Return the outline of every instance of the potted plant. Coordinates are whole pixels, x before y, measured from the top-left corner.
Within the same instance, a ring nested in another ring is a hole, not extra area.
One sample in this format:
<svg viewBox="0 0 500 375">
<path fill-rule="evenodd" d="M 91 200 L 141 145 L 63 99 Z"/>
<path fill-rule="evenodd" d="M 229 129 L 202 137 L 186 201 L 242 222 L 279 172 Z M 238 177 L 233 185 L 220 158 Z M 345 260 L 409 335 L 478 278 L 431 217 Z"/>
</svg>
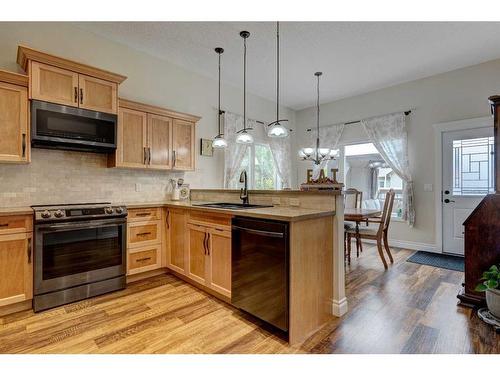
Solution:
<svg viewBox="0 0 500 375">
<path fill-rule="evenodd" d="M 500 276 L 499 267 L 496 265 L 492 265 L 489 270 L 484 272 L 481 279 L 481 283 L 476 286 L 475 290 L 481 292 L 485 292 L 487 305 L 489 311 L 496 317 L 500 320 L 500 289 L 498 289 L 500 284 Z"/>
</svg>

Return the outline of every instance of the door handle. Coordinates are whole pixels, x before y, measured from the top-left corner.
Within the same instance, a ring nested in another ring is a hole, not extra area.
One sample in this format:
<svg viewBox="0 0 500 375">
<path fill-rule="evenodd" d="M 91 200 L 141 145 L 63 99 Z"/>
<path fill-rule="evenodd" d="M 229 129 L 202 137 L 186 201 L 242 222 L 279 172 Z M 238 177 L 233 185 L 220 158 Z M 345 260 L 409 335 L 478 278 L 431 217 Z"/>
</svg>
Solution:
<svg viewBox="0 0 500 375">
<path fill-rule="evenodd" d="M 151 162 L 151 149 L 152 148 L 148 147 L 148 163 L 150 166 Z"/>
<path fill-rule="evenodd" d="M 78 103 L 78 89 L 75 85 L 74 90 L 74 102 L 77 103 Z"/>
<path fill-rule="evenodd" d="M 83 90 L 84 89 L 80 88 L 80 104 L 83 104 Z"/>
<path fill-rule="evenodd" d="M 22 157 L 24 158 L 26 155 L 26 135 L 24 132 L 22 135 Z"/>
<path fill-rule="evenodd" d="M 207 235 L 208 233 L 207 240 L 207 252 L 209 256 L 210 254 L 210 234 L 208 231 Z"/>
<path fill-rule="evenodd" d="M 30 238 L 28 238 L 27 252 L 28 260 L 28 264 L 31 264 L 32 250 L 32 239 Z"/>
<path fill-rule="evenodd" d="M 170 229 L 169 218 L 170 214 L 170 210 L 167 210 L 166 221 L 167 229 Z"/>
<path fill-rule="evenodd" d="M 447 198 L 445 200 L 444 198 L 444 203 L 448 203 L 453 202 L 453 203 L 456 201 L 452 200 L 451 200 Z"/>
<path fill-rule="evenodd" d="M 175 150 L 171 151 L 173 152 L 173 167 L 177 166 L 176 165 L 176 152 Z"/>
<path fill-rule="evenodd" d="M 147 147 L 144 147 L 143 149 L 143 153 L 144 159 L 143 164 L 147 165 Z"/>
<path fill-rule="evenodd" d="M 204 249 L 204 253 L 206 256 L 207 252 L 206 241 L 207 237 L 207 233 L 205 231 L 203 243 Z"/>
</svg>

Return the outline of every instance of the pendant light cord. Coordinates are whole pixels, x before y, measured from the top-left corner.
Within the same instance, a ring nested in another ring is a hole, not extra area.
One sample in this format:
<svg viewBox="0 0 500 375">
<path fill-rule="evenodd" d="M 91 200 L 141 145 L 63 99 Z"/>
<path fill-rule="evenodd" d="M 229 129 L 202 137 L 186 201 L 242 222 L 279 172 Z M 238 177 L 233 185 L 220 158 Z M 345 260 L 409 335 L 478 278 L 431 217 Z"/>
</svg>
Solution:
<svg viewBox="0 0 500 375">
<path fill-rule="evenodd" d="M 279 81 L 280 75 L 279 77 L 280 71 L 280 57 L 279 30 L 279 20 L 277 23 L 277 92 L 276 111 L 276 120 L 278 123 L 279 119 Z"/>
<path fill-rule="evenodd" d="M 319 82 L 320 74 L 317 74 L 317 131 L 316 150 L 316 158 L 319 159 L 319 149 L 320 145 L 319 124 L 320 108 L 319 101 Z"/>
<path fill-rule="evenodd" d="M 246 38 L 244 38 L 244 70 L 243 74 L 244 84 L 244 91 L 243 96 L 244 102 L 243 104 L 244 126 L 243 128 L 245 132 L 246 128 L 246 56 L 247 52 L 246 43 Z"/>
<path fill-rule="evenodd" d="M 219 73 L 218 82 L 218 123 L 219 137 L 221 134 L 221 109 L 220 105 L 221 99 L 221 53 L 219 53 L 218 60 L 218 75 Z"/>
</svg>

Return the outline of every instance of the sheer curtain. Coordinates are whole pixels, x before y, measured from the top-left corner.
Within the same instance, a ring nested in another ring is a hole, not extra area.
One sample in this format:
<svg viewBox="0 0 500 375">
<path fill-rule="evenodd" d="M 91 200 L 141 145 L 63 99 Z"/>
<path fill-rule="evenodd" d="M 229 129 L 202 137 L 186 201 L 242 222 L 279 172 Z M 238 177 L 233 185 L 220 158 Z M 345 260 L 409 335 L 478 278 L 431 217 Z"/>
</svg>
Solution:
<svg viewBox="0 0 500 375">
<path fill-rule="evenodd" d="M 404 113 L 396 113 L 363 120 L 361 122 L 368 136 L 373 143 L 384 160 L 404 182 L 403 193 L 403 207 L 402 218 L 412 227 L 415 222 L 414 195 L 413 182 L 409 167 L 408 150 L 407 133 Z"/>
<path fill-rule="evenodd" d="M 267 137 L 264 143 L 268 143 L 275 163 L 276 169 L 278 176 L 281 180 L 282 188 L 291 188 L 291 153 L 290 136 L 283 138 L 273 138 Z M 265 124 L 261 124 L 265 135 L 267 131 L 268 126 Z"/>
<path fill-rule="evenodd" d="M 345 124 L 336 124 L 330 126 L 320 127 L 319 132 L 320 144 L 320 148 L 328 148 L 333 149 L 337 148 L 340 139 L 344 130 Z M 307 132 L 306 141 L 307 147 L 316 148 L 316 138 L 317 134 L 315 129 L 310 130 L 312 131 Z M 326 167 L 328 161 L 322 161 L 319 165 L 313 164 L 313 173 L 312 178 L 315 179 L 319 178 L 320 171 Z"/>
<path fill-rule="evenodd" d="M 225 157 L 224 161 L 225 165 L 224 176 L 224 184 L 225 188 L 229 188 L 230 182 L 237 172 L 247 150 L 248 145 L 236 143 L 237 131 L 243 128 L 243 117 L 239 115 L 226 111 L 224 114 L 224 132 L 228 145 L 225 149 Z M 249 121 L 246 122 L 250 127 Z"/>
</svg>

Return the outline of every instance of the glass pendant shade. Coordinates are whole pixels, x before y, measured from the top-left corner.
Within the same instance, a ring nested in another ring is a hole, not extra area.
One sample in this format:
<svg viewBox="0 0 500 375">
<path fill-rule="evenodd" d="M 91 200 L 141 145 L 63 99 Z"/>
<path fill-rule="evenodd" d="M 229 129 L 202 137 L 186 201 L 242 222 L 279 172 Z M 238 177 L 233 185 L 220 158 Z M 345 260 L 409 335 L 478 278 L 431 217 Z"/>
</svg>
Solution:
<svg viewBox="0 0 500 375">
<path fill-rule="evenodd" d="M 318 152 L 321 157 L 325 157 L 325 156 L 329 155 L 330 151 L 330 149 L 328 148 L 319 148 Z"/>
<path fill-rule="evenodd" d="M 339 150 L 335 149 L 331 149 L 333 150 L 330 150 L 329 156 L 333 158 L 337 157 L 339 154 Z"/>
<path fill-rule="evenodd" d="M 228 144 L 227 145 L 227 141 L 223 138 L 223 136 L 219 134 L 219 135 L 215 137 L 212 143 L 212 147 L 215 148 L 219 149 L 226 148 Z"/>
<path fill-rule="evenodd" d="M 310 157 L 313 154 L 314 150 L 313 148 L 303 148 L 302 150 L 306 157 Z"/>
<path fill-rule="evenodd" d="M 242 144 L 252 144 L 254 140 L 252 135 L 250 134 L 245 130 L 242 130 L 238 135 L 236 139 L 236 142 Z"/>
<path fill-rule="evenodd" d="M 283 138 L 288 136 L 288 130 L 282 125 L 278 122 L 276 123 L 275 123 L 269 127 L 267 135 L 270 137 L 275 138 Z"/>
</svg>

